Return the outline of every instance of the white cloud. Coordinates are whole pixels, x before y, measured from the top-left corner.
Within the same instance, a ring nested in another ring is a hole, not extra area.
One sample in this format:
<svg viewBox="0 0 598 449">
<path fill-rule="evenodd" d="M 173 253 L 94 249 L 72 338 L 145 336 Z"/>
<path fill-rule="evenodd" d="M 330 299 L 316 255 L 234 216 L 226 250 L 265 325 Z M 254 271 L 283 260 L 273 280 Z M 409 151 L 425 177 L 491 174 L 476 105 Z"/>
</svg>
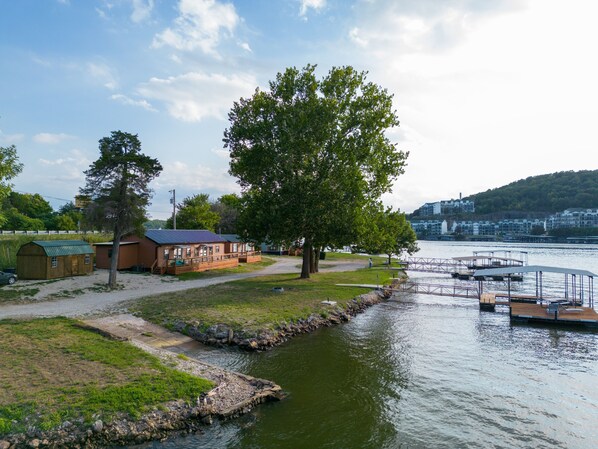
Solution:
<svg viewBox="0 0 598 449">
<path fill-rule="evenodd" d="M 326 5 L 326 0 L 301 0 L 300 10 L 299 15 L 302 17 L 306 16 L 307 13 L 309 9 L 314 9 L 312 10 L 318 11 L 325 7 Z"/>
<path fill-rule="evenodd" d="M 23 134 L 18 133 L 14 134 L 6 134 L 1 131 L 3 130 L 0 130 L 0 144 L 5 144 L 10 145 L 15 144 L 20 142 L 24 139 L 25 135 Z"/>
<path fill-rule="evenodd" d="M 227 150 L 223 148 L 214 148 L 210 150 L 212 151 L 211 152 L 220 158 L 228 160 L 230 156 L 230 152 Z"/>
<path fill-rule="evenodd" d="M 169 27 L 155 36 L 152 47 L 170 46 L 182 51 L 193 51 L 198 49 L 207 54 L 218 57 L 216 49 L 220 42 L 222 35 L 228 35 L 232 36 L 235 29 L 240 20 L 232 4 L 225 4 L 215 0 L 179 0 L 179 16 L 175 19 L 173 27 Z"/>
<path fill-rule="evenodd" d="M 149 111 L 158 112 L 150 103 L 145 100 L 135 100 L 129 97 L 122 94 L 113 94 L 110 98 L 121 103 L 121 104 L 133 106 L 140 107 Z"/>
<path fill-rule="evenodd" d="M 202 164 L 194 166 L 186 162 L 177 161 L 164 164 L 164 169 L 160 176 L 155 182 L 157 187 L 166 188 L 176 187 L 177 189 L 201 192 L 213 193 L 214 192 L 223 193 L 238 192 L 239 188 L 234 179 L 228 174 L 226 170 L 208 167 Z"/>
<path fill-rule="evenodd" d="M 191 72 L 175 77 L 170 77 L 166 79 L 154 78 L 139 86 L 137 90 L 140 95 L 146 98 L 164 102 L 170 115 L 180 120 L 190 122 L 196 122 L 208 117 L 224 119 L 233 102 L 244 96 L 251 95 L 257 85 L 257 81 L 253 76 L 244 74 L 228 76 L 219 74 L 207 74 L 196 72 Z"/>
<path fill-rule="evenodd" d="M 34 134 L 33 139 L 36 143 L 54 145 L 65 141 L 74 139 L 75 137 L 71 135 L 63 133 L 39 133 L 35 135 Z"/>
<path fill-rule="evenodd" d="M 355 60 L 370 71 L 368 78 L 395 93 L 395 102 L 401 124 L 401 133 L 392 139 L 399 142 L 399 148 L 410 152 L 406 173 L 397 181 L 392 203 L 409 212 L 425 202 L 472 194 L 533 175 L 598 166 L 598 153 L 592 150 L 598 143 L 590 124 L 598 114 L 598 67 L 589 56 L 598 33 L 591 20 L 598 12 L 598 6 L 590 2 L 575 2 L 575 8 L 564 10 L 558 1 L 531 0 L 508 9 L 489 11 L 464 6 L 440 7 L 420 13 L 417 5 L 406 13 L 393 5 L 366 15 L 362 14 L 348 34 Z M 560 33 L 554 32 L 557 23 Z"/>
<path fill-rule="evenodd" d="M 115 90 L 118 86 L 118 82 L 115 75 L 112 70 L 108 65 L 104 63 L 99 63 L 91 62 L 87 64 L 86 69 L 88 74 L 95 80 L 110 90 Z"/>
<path fill-rule="evenodd" d="M 50 180 L 60 182 L 71 183 L 76 181 L 80 184 L 85 178 L 84 172 L 89 166 L 91 162 L 81 150 L 73 149 L 62 156 L 52 159 L 39 158 L 38 162 L 45 167 L 44 172 L 44 176 Z"/>
<path fill-rule="evenodd" d="M 239 46 L 243 49 L 248 52 L 252 52 L 252 50 L 249 44 L 250 43 L 244 42 L 240 43 Z"/>
<path fill-rule="evenodd" d="M 142 22 L 150 18 L 154 5 L 154 0 L 132 0 L 133 11 L 131 15 L 131 20 L 136 23 Z"/>
</svg>

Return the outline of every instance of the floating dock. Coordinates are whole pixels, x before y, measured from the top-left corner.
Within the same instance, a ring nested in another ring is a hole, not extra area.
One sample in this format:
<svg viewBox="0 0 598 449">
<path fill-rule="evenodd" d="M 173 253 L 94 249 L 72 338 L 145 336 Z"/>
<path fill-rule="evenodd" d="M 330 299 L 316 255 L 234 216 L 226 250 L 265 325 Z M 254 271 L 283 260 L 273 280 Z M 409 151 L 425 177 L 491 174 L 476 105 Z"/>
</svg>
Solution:
<svg viewBox="0 0 598 449">
<path fill-rule="evenodd" d="M 551 308 L 551 304 L 511 303 L 510 308 L 510 318 L 512 322 L 525 324 L 530 323 L 535 323 L 552 325 L 584 327 L 589 328 L 598 329 L 598 314 L 594 309 L 587 307 L 577 307 L 565 305 Z"/>
</svg>

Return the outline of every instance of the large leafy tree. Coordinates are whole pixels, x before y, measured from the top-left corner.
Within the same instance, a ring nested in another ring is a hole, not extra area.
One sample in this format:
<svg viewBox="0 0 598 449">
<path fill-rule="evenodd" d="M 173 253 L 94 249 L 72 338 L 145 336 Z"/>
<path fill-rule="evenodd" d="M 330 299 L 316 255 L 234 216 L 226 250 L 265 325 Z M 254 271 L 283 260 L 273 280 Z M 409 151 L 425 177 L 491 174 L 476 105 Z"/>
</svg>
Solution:
<svg viewBox="0 0 598 449">
<path fill-rule="evenodd" d="M 241 199 L 235 194 L 224 194 L 216 201 L 211 204 L 211 210 L 219 215 L 219 220 L 215 228 L 221 233 L 228 234 L 237 233 L 237 222 L 239 211 L 241 207 Z"/>
<path fill-rule="evenodd" d="M 185 198 L 182 203 L 177 204 L 177 228 L 182 229 L 205 229 L 213 231 L 220 218 L 218 214 L 212 211 L 208 194 L 197 194 Z M 166 222 L 166 229 L 173 229 L 173 220 L 171 216 Z"/>
<path fill-rule="evenodd" d="M 405 252 L 411 255 L 419 249 L 416 243 L 417 237 L 415 232 L 408 221 L 406 219 L 405 214 L 398 211 L 393 211 L 391 207 L 386 209 L 380 204 L 375 204 L 368 208 L 366 212 L 366 219 L 358 245 L 360 249 L 371 254 L 385 254 L 388 258 L 388 264 L 391 264 L 393 255 L 400 256 Z"/>
<path fill-rule="evenodd" d="M 19 162 L 16 147 L 12 145 L 8 147 L 0 147 L 0 204 L 2 204 L 3 200 L 10 194 L 12 185 L 9 181 L 18 175 L 22 170 L 23 164 Z M 0 209 L 0 225 L 6 220 Z"/>
<path fill-rule="evenodd" d="M 398 118 L 392 108 L 392 95 L 378 85 L 366 81 L 366 72 L 356 72 L 352 67 L 334 68 L 319 81 L 315 76 L 315 66 L 309 65 L 303 69 L 289 68 L 270 83 L 268 91 L 256 90 L 253 96 L 235 102 L 229 114 L 230 127 L 224 132 L 224 144 L 230 151 L 230 173 L 237 177 L 243 193 L 243 206 L 239 218 L 239 229 L 244 237 L 281 243 L 303 242 L 303 261 L 301 277 L 306 279 L 315 266 L 312 262 L 316 250 L 327 245 L 339 246 L 352 243 L 358 238 L 364 207 L 378 199 L 382 193 L 389 191 L 393 180 L 402 173 L 407 154 L 398 150 L 385 135 L 386 130 L 398 125 Z"/>
<path fill-rule="evenodd" d="M 116 275 L 120 242 L 123 235 L 133 232 L 143 235 L 143 223 L 147 221 L 146 210 L 152 195 L 152 191 L 149 186 L 150 182 L 160 174 L 162 167 L 158 160 L 141 153 L 141 143 L 136 135 L 120 131 L 113 131 L 110 137 L 103 137 L 99 142 L 100 157 L 85 171 L 86 179 L 86 186 L 80 189 L 81 194 L 89 197 L 90 201 L 85 210 L 85 219 L 87 224 L 95 228 L 114 231 L 111 265 L 108 285 L 113 289 L 116 285 Z"/>
</svg>

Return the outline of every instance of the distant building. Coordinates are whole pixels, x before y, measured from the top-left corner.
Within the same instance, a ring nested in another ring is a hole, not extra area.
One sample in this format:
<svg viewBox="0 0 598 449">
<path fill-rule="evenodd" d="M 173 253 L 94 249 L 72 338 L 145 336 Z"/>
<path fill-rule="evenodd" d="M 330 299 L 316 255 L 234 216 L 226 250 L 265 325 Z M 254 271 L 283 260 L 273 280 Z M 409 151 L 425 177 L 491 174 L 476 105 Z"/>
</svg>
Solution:
<svg viewBox="0 0 598 449">
<path fill-rule="evenodd" d="M 445 215 L 468 213 L 475 213 L 475 205 L 474 201 L 458 199 L 459 200 L 447 200 L 431 203 L 426 203 L 419 208 L 419 215 L 422 216 Z"/>
<path fill-rule="evenodd" d="M 411 221 L 410 223 L 413 229 L 416 233 L 419 239 L 420 238 L 431 236 L 445 235 L 448 231 L 447 220 L 442 221 L 438 220 L 425 220 L 423 221 Z"/>
<path fill-rule="evenodd" d="M 562 228 L 591 228 L 598 227 L 598 209 L 591 209 L 571 208 L 573 209 L 568 209 L 560 213 L 557 213 L 548 217 L 546 225 L 547 230 Z"/>
</svg>

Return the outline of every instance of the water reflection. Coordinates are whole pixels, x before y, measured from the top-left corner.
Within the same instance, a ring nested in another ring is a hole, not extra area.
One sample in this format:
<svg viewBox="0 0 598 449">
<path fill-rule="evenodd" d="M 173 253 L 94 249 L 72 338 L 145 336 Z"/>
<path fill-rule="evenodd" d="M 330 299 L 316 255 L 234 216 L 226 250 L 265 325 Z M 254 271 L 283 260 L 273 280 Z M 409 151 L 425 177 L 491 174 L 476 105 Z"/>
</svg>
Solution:
<svg viewBox="0 0 598 449">
<path fill-rule="evenodd" d="M 413 295 L 406 295 L 370 309 L 349 323 L 296 338 L 273 351 L 255 354 L 231 350 L 197 350 L 194 355 L 210 362 L 278 382 L 290 394 L 285 401 L 258 406 L 251 414 L 230 422 L 218 423 L 206 430 L 206 434 L 142 446 L 159 448 L 488 448 L 532 447 L 537 448 L 593 448 L 598 437 L 598 390 L 593 386 L 598 372 L 598 333 L 562 329 L 511 325 L 506 312 L 480 312 L 474 300 Z M 570 256 L 560 247 L 530 248 L 530 263 L 576 267 L 598 272 L 596 268 L 583 265 L 589 255 L 598 256 L 598 248 L 571 249 L 576 256 Z M 477 245 L 440 245 L 434 248 L 434 256 L 463 255 L 485 247 Z"/>
</svg>

